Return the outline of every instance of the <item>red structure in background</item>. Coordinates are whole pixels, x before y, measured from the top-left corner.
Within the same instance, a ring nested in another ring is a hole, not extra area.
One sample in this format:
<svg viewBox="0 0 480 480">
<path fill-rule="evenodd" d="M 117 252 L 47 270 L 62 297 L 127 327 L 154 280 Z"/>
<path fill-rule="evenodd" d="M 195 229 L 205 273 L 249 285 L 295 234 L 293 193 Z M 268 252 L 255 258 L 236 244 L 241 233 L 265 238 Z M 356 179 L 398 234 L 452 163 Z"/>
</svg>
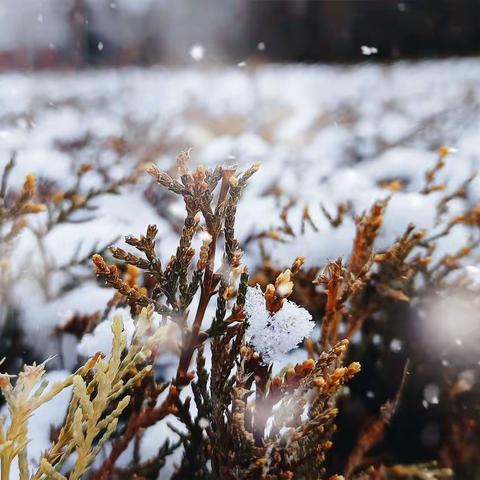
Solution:
<svg viewBox="0 0 480 480">
<path fill-rule="evenodd" d="M 24 48 L 13 51 L 0 52 L 0 72 L 10 70 L 23 70 L 28 69 L 45 70 L 55 68 L 66 65 L 61 56 L 55 49 L 41 49 L 36 51 L 32 51 L 29 49 Z"/>
</svg>

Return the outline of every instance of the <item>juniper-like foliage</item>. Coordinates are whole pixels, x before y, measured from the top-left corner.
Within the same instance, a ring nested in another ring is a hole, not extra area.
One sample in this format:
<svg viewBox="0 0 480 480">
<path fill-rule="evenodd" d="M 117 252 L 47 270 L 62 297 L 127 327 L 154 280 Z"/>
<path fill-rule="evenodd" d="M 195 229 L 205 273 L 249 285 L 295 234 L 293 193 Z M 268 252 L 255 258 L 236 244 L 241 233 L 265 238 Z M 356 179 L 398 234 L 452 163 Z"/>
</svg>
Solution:
<svg viewBox="0 0 480 480">
<path fill-rule="evenodd" d="M 455 225 L 462 224 L 474 230 L 480 225 L 478 207 L 444 220 L 450 202 L 464 193 L 471 179 L 438 202 L 438 217 L 444 227 L 435 237 L 410 225 L 393 244 L 379 252 L 376 248 L 389 198 L 375 202 L 369 211 L 358 217 L 350 256 L 303 270 L 304 257 L 296 258 L 291 265 L 273 265 L 265 241 L 283 241 L 286 237 L 301 238 L 307 228 L 318 229 L 307 205 L 304 209 L 298 231 L 289 218 L 290 203 L 280 213 L 280 226 L 247 240 L 260 245 L 264 261 L 250 278 L 235 231 L 238 202 L 259 164 L 240 172 L 235 167 L 190 168 L 188 151 L 177 156 L 177 177 L 150 166 L 148 172 L 158 185 L 182 199 L 185 213 L 177 247 L 167 261 L 156 243 L 162 232 L 152 223 L 143 234 L 124 237 L 128 247 L 112 246 L 109 253 L 92 255 L 98 277 L 115 292 L 104 314 L 72 317 L 60 330 L 80 337 L 101 321 L 113 307 L 128 307 L 134 319 L 134 334 L 130 342 L 118 317 L 112 324 L 113 342 L 110 357 L 97 353 L 65 380 L 49 387 L 43 380 L 44 364 L 25 367 L 15 382 L 5 373 L 0 378 L 0 387 L 8 405 L 9 419 L 0 427 L 0 456 L 3 479 L 9 480 L 13 462 L 18 461 L 21 479 L 154 479 L 158 478 L 219 480 L 238 479 L 286 480 L 291 479 L 394 479 L 398 478 L 443 479 L 451 476 L 452 456 L 461 443 L 459 432 L 475 412 L 476 403 L 462 409 L 460 399 L 468 387 L 454 373 L 444 380 L 453 414 L 445 426 L 452 440 L 432 462 L 408 464 L 392 460 L 388 433 L 415 375 L 424 375 L 425 358 L 411 346 L 381 396 L 382 371 L 392 367 L 372 360 L 373 335 L 381 334 L 390 341 L 399 331 L 394 309 L 412 312 L 419 304 L 431 302 L 431 292 L 461 290 L 454 298 L 467 304 L 471 285 L 463 276 L 451 282 L 451 274 L 476 250 L 476 236 L 461 250 L 432 261 L 437 239 L 448 236 Z M 73 390 L 63 426 L 32 470 L 28 454 L 28 417 L 68 386 Z M 31 201 L 35 188 L 33 178 L 27 178 L 22 192 L 13 200 L 2 199 L 0 232 L 4 246 L 26 214 L 46 208 Z M 103 188 L 75 198 L 76 186 L 47 207 L 48 229 L 84 211 L 89 199 L 108 192 Z M 364 378 L 376 378 L 372 388 L 379 399 L 367 418 L 359 417 L 349 403 L 363 387 Z M 177 443 L 156 437 L 155 455 L 144 462 L 139 451 L 147 431 L 162 424 L 178 435 Z M 436 179 L 449 151 L 440 149 L 438 162 L 425 174 L 424 196 L 443 189 Z M 304 359 L 273 375 L 272 362 L 303 342 Z M 154 369 L 165 350 L 177 353 L 173 377 L 167 378 Z M 342 224 L 351 207 L 342 203 L 334 214 L 322 210 L 334 229 Z M 111 183 L 112 191 L 134 178 Z M 400 182 L 392 179 L 390 189 L 401 188 Z M 364 373 L 367 364 L 376 374 Z M 173 454 L 177 460 L 173 469 L 170 459 Z M 78 171 L 78 188 L 83 173 Z"/>
</svg>

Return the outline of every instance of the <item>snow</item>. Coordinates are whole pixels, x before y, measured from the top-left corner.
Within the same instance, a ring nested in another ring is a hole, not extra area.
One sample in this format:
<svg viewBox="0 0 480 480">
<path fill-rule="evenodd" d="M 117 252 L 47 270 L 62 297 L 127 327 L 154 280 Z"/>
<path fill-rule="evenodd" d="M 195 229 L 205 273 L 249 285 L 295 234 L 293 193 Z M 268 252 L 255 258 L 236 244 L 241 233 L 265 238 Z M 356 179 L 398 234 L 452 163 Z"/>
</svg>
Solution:
<svg viewBox="0 0 480 480">
<path fill-rule="evenodd" d="M 78 353 L 84 357 L 90 357 L 99 352 L 103 353 L 106 357 L 110 357 L 113 337 L 112 327 L 113 319 L 119 315 L 122 319 L 124 331 L 126 335 L 127 345 L 131 343 L 135 329 L 135 323 L 128 309 L 124 308 L 115 308 L 110 311 L 108 317 L 98 325 L 97 325 L 92 333 L 85 334 L 78 345 L 77 348 Z"/>
<path fill-rule="evenodd" d="M 378 53 L 378 49 L 375 47 L 371 47 L 364 45 L 360 47 L 362 55 L 368 56 Z"/>
<path fill-rule="evenodd" d="M 50 401 L 41 405 L 38 409 L 34 411 L 28 421 L 29 442 L 28 447 L 28 461 L 32 470 L 38 466 L 36 463 L 43 453 L 48 450 L 51 444 L 51 428 L 59 428 L 63 423 L 71 396 L 71 386 L 63 390 Z M 60 370 L 55 370 L 45 374 L 44 378 L 52 385 L 57 382 L 63 381 L 71 372 Z M 12 479 L 19 478 L 18 467 L 17 461 L 15 460 L 12 468 L 11 475 Z M 9 419 L 8 408 L 4 405 L 0 411 L 0 416 L 4 416 L 7 420 Z"/>
<path fill-rule="evenodd" d="M 26 333 L 26 342 L 32 346 L 35 353 L 42 359 L 50 357 L 58 354 L 58 339 L 53 336 L 54 329 L 69 319 L 74 313 L 89 314 L 104 310 L 107 303 L 112 297 L 112 292 L 91 281 L 83 284 L 52 301 L 46 301 L 36 289 L 36 287 L 23 282 L 16 292 L 19 304 L 24 306 L 21 319 L 23 327 Z M 29 293 L 28 304 L 26 294 L 21 292 L 23 287 Z M 55 357 L 51 363 L 56 364 L 60 359 Z M 75 359 L 69 358 L 67 363 L 71 364 Z"/>
<path fill-rule="evenodd" d="M 438 385 L 432 383 L 428 383 L 424 388 L 423 394 L 424 398 L 424 400 L 429 403 L 427 404 L 434 405 L 439 404 L 439 401 L 440 389 Z"/>
<path fill-rule="evenodd" d="M 390 343 L 390 350 L 395 353 L 400 353 L 403 347 L 402 341 L 399 339 L 392 339 Z"/>
<path fill-rule="evenodd" d="M 264 361 L 268 362 L 282 358 L 293 349 L 297 347 L 300 342 L 311 334 L 315 323 L 311 321 L 311 315 L 303 308 L 288 300 L 284 300 L 282 308 L 273 315 L 266 309 L 264 296 L 259 286 L 248 288 L 245 305 L 245 314 L 248 321 L 248 325 L 245 336 L 257 352 L 261 354 Z"/>
<path fill-rule="evenodd" d="M 478 289 L 480 286 L 480 268 L 476 266 L 472 265 L 466 265 L 463 270 L 466 276 L 469 281 L 469 287 L 473 289 L 474 290 Z"/>
<path fill-rule="evenodd" d="M 204 47 L 198 44 L 194 44 L 190 49 L 189 52 L 190 56 L 196 61 L 199 61 L 203 59 L 205 54 Z"/>
<path fill-rule="evenodd" d="M 158 453 L 159 448 L 167 439 L 172 444 L 177 443 L 179 439 L 178 435 L 170 429 L 169 424 L 173 426 L 177 430 L 186 433 L 186 428 L 179 420 L 170 415 L 167 422 L 159 422 L 153 426 L 147 429 L 142 437 L 140 447 L 141 457 L 140 461 L 145 462 L 154 458 Z M 161 469 L 160 478 L 168 478 L 174 471 L 174 466 L 180 464 L 183 452 L 182 448 L 177 448 L 172 455 L 167 457 L 165 466 Z"/>
</svg>

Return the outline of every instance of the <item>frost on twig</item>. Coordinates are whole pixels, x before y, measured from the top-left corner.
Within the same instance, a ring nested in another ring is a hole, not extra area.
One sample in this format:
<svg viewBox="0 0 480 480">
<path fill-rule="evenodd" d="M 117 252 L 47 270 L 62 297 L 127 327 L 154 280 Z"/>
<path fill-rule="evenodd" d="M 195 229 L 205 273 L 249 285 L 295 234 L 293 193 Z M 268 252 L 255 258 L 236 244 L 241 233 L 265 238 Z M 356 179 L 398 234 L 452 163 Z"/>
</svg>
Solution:
<svg viewBox="0 0 480 480">
<path fill-rule="evenodd" d="M 311 334 L 314 324 L 308 311 L 289 300 L 285 300 L 281 309 L 272 314 L 267 309 L 265 302 L 265 297 L 259 286 L 248 288 L 245 305 L 245 312 L 248 323 L 245 336 L 257 352 L 261 354 L 264 360 L 268 362 L 282 357 L 291 350 L 297 347 L 300 342 Z"/>
</svg>

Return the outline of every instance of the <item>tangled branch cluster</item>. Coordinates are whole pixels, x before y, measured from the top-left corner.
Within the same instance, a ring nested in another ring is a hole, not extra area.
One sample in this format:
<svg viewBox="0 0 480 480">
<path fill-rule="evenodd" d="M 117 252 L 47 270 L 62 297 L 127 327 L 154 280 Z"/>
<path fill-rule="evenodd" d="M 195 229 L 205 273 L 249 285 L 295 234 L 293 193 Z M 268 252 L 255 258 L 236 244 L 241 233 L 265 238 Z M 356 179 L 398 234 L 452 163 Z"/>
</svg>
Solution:
<svg viewBox="0 0 480 480">
<path fill-rule="evenodd" d="M 125 237 L 127 248 L 111 247 L 112 264 L 100 253 L 93 256 L 97 275 L 116 292 L 107 308 L 128 307 L 134 319 L 134 332 L 130 341 L 119 316 L 112 323 L 113 341 L 110 355 L 96 354 L 65 380 L 49 387 L 43 379 L 44 364 L 25 367 L 14 384 L 6 373 L 0 377 L 0 387 L 8 405 L 9 419 L 0 425 L 0 454 L 2 478 L 9 480 L 13 462 L 17 460 L 21 479 L 163 479 L 164 467 L 175 451 L 182 452 L 171 479 L 342 479 L 446 478 L 452 475 L 448 464 L 397 464 L 368 456 L 382 442 L 409 382 L 406 374 L 421 363 L 415 357 L 402 378 L 396 378 L 395 393 L 385 400 L 372 419 L 349 434 L 353 439 L 348 452 L 336 452 L 334 444 L 347 430 L 342 409 L 346 401 L 344 384 L 357 385 L 360 380 L 359 350 L 366 344 L 354 339 L 383 325 L 392 305 L 411 305 L 433 286 L 440 285 L 476 247 L 476 241 L 434 263 L 432 257 L 438 236 L 432 237 L 410 225 L 390 248 L 377 252 L 374 247 L 389 200 L 375 202 L 370 211 L 356 218 L 356 232 L 349 259 L 335 259 L 322 268 L 301 269 L 305 259 L 298 257 L 289 268 L 273 266 L 265 253 L 263 264 L 250 280 L 235 233 L 237 206 L 245 186 L 260 166 L 256 163 L 242 173 L 231 167 L 190 169 L 188 151 L 177 156 L 178 179 L 153 166 L 147 171 L 158 184 L 183 199 L 185 216 L 176 252 L 165 263 L 157 250 L 158 227 L 149 225 L 144 235 Z M 32 473 L 28 460 L 28 420 L 35 410 L 66 388 L 73 389 L 64 424 Z M 35 188 L 33 179 L 28 177 L 21 193 L 11 204 L 2 198 L 0 232 L 4 246 L 25 214 L 46 209 L 43 205 L 31 202 Z M 138 448 L 147 430 L 163 422 L 179 436 L 177 444 L 158 438 L 157 454 L 147 461 L 141 461 Z M 69 193 L 47 208 L 51 226 L 68 219 L 87 198 L 67 201 L 69 206 L 60 207 Z M 305 359 L 274 374 L 272 361 L 304 341 Z M 164 350 L 178 354 L 173 378 L 162 378 L 154 368 Z M 281 213 L 282 228 L 258 236 L 258 241 L 296 235 L 285 208 Z M 449 221 L 440 235 L 446 236 L 457 223 L 478 226 L 478 211 L 474 208 Z M 426 174 L 425 196 L 442 189 L 435 179 L 448 152 L 441 150 L 438 164 Z M 340 226 L 349 207 L 339 204 L 336 218 L 325 212 L 333 228 Z M 300 234 L 316 224 L 307 207 L 304 211 Z M 118 460 L 133 445 L 133 456 L 127 467 Z M 439 203 L 439 216 L 455 195 L 449 195 Z M 461 415 L 449 426 L 453 429 L 466 417 Z M 8 220 L 12 224 L 5 234 L 2 228 Z M 469 180 L 455 194 L 463 195 Z M 104 192 L 90 191 L 93 197 Z"/>
</svg>

